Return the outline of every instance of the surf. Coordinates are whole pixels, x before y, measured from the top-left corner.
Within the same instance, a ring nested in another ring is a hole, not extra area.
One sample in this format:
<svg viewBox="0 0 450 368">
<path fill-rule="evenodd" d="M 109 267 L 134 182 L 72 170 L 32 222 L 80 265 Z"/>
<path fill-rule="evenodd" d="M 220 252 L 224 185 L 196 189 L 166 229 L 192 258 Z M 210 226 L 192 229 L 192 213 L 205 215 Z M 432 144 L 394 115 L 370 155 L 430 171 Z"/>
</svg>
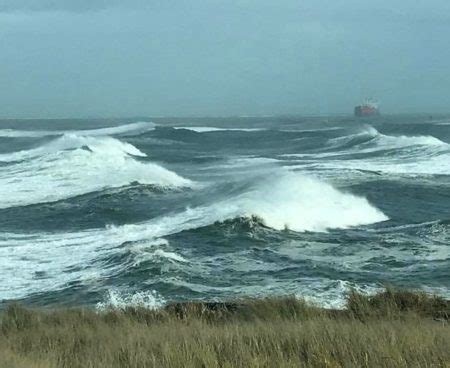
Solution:
<svg viewBox="0 0 450 368">
<path fill-rule="evenodd" d="M 282 171 L 268 180 L 261 178 L 255 186 L 237 195 L 219 201 L 212 199 L 206 204 L 175 213 L 170 213 L 139 224 L 129 224 L 90 230 L 57 234 L 48 233 L 20 234 L 3 233 L 0 239 L 0 259 L 8 259 L 8 263 L 2 264 L 2 274 L 0 278 L 0 298 L 22 297 L 30 293 L 57 290 L 73 282 L 89 283 L 93 280 L 109 277 L 149 258 L 163 257 L 172 262 L 189 262 L 184 257 L 174 252 L 163 238 L 185 231 L 201 228 L 218 222 L 243 216 L 255 215 L 261 218 L 265 225 L 276 230 L 290 229 L 296 231 L 326 231 L 333 228 L 345 228 L 387 220 L 386 216 L 369 203 L 366 199 L 342 192 L 323 182 L 297 174 Z M 111 259 L 126 252 L 134 261 L 115 264 L 105 263 L 104 259 Z M 36 273 L 41 271 L 46 275 L 41 278 L 36 278 Z M 14 271 L 19 268 L 23 271 L 19 275 Z"/>
<path fill-rule="evenodd" d="M 387 149 L 396 149 L 415 146 L 432 147 L 448 147 L 448 144 L 433 136 L 408 136 L 404 135 L 394 136 L 382 134 L 378 130 L 371 126 L 365 126 L 362 130 L 348 135 L 335 138 L 329 140 L 326 147 L 334 149 L 338 152 L 346 151 L 367 152 L 379 151 Z"/>
<path fill-rule="evenodd" d="M 317 169 L 336 170 L 348 169 L 368 172 L 405 175 L 447 175 L 450 169 L 450 144 L 443 141 L 433 136 L 420 135 L 416 136 L 401 135 L 397 136 L 383 134 L 371 126 L 366 126 L 360 131 L 328 140 L 323 149 L 313 153 L 298 153 L 282 155 L 290 160 L 297 158 L 305 159 Z"/>
<path fill-rule="evenodd" d="M 0 129 L 0 137 L 11 138 L 40 138 L 50 136 L 55 136 L 67 134 L 75 134 L 91 136 L 103 136 L 125 134 L 140 134 L 148 131 L 155 130 L 156 124 L 149 122 L 136 122 L 134 123 L 127 124 L 111 127 L 106 127 L 94 129 L 80 130 L 32 130 L 10 129 Z"/>
<path fill-rule="evenodd" d="M 26 151 L 0 155 L 0 161 L 10 162 L 0 171 L 0 187 L 9 189 L 0 193 L 0 208 L 19 206 L 56 201 L 96 191 L 125 186 L 133 183 L 137 183 L 160 186 L 164 188 L 171 187 L 191 187 L 193 182 L 149 160 L 146 154 L 130 144 L 111 137 L 94 137 L 75 134 L 67 134 L 40 147 Z"/>
<path fill-rule="evenodd" d="M 211 127 L 207 127 L 193 126 L 191 127 L 185 126 L 183 127 L 173 127 L 174 129 L 179 130 L 187 130 L 192 131 L 198 133 L 222 132 L 256 132 L 265 130 L 266 129 L 258 128 L 229 128 Z"/>
</svg>

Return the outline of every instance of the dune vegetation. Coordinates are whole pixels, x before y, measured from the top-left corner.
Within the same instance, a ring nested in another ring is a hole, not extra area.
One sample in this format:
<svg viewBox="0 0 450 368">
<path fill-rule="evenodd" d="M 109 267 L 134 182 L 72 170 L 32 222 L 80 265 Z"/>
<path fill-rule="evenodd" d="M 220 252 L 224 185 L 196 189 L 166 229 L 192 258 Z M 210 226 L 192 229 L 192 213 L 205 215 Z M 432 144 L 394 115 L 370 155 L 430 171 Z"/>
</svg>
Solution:
<svg viewBox="0 0 450 368">
<path fill-rule="evenodd" d="M 226 303 L 182 303 L 169 305 L 159 310 L 132 308 L 99 312 L 91 309 L 29 309 L 16 304 L 10 305 L 0 313 L 0 368 L 54 368 L 174 367 L 410 367 L 450 367 L 450 330 L 448 323 L 450 304 L 448 300 L 418 292 L 386 290 L 374 297 L 350 292 L 345 310 L 323 309 L 292 297 L 242 300 Z"/>
</svg>

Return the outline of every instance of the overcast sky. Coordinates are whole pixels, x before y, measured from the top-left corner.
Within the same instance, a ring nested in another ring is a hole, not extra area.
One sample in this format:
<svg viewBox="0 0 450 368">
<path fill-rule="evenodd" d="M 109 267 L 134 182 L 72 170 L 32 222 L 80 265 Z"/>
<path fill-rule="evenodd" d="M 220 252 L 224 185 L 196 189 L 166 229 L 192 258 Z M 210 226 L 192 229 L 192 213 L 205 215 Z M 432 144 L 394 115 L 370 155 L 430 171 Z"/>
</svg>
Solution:
<svg viewBox="0 0 450 368">
<path fill-rule="evenodd" d="M 351 113 L 353 107 L 365 97 L 373 96 L 379 99 L 384 112 L 450 112 L 450 2 L 446 0 L 376 0 L 372 1 L 352 0 L 111 0 L 0 0 L 0 117 L 69 117 L 136 116 L 318 114 Z"/>
</svg>

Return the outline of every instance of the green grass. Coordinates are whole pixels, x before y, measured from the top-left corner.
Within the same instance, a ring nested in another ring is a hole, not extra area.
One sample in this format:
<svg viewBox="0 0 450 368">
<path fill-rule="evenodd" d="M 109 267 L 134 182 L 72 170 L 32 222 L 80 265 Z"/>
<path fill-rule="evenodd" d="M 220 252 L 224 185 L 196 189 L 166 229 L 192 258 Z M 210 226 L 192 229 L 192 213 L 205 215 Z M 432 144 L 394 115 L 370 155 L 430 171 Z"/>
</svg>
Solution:
<svg viewBox="0 0 450 368">
<path fill-rule="evenodd" d="M 450 333 L 448 322 L 450 304 L 447 300 L 422 293 L 388 290 L 372 297 L 350 292 L 346 310 L 325 310 L 291 297 L 254 300 L 243 300 L 227 303 L 194 303 L 174 304 L 160 310 L 136 308 L 98 312 L 89 309 L 35 310 L 13 304 L 0 314 L 0 368 L 89 367 L 95 368 L 134 367 L 356 367 L 450 367 Z"/>
</svg>

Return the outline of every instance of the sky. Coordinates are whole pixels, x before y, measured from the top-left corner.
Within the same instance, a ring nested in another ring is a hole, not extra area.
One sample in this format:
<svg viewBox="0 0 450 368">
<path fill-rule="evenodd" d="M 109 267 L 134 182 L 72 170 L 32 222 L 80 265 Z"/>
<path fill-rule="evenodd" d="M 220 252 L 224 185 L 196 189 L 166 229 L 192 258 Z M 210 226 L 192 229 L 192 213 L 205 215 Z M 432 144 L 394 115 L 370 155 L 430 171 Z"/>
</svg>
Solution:
<svg viewBox="0 0 450 368">
<path fill-rule="evenodd" d="M 0 118 L 118 117 L 133 116 L 225 116 L 297 114 L 305 115 L 352 114 L 353 107 L 367 97 L 374 97 L 380 101 L 382 111 L 388 113 L 450 113 L 450 2 L 446 0 L 376 0 L 370 1 L 352 0 L 75 0 L 0 0 Z"/>
</svg>

